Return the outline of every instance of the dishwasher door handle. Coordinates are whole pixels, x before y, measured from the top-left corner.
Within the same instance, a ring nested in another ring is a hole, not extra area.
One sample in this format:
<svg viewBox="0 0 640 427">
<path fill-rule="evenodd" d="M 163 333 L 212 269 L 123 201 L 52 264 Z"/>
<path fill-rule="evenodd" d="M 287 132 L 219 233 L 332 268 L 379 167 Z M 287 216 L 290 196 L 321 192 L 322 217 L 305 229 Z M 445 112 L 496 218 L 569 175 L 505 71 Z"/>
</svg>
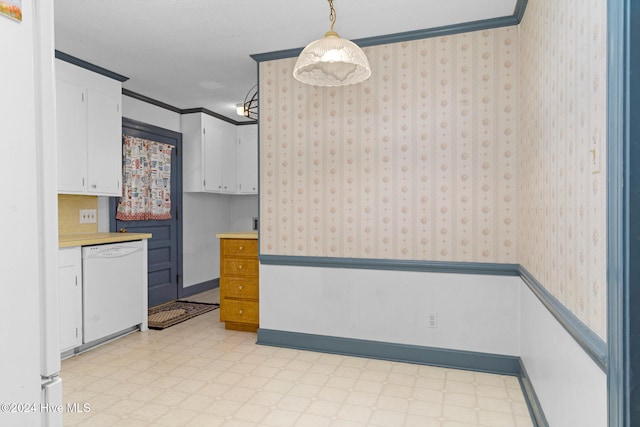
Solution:
<svg viewBox="0 0 640 427">
<path fill-rule="evenodd" d="M 119 258 L 127 256 L 134 253 L 142 251 L 142 247 L 140 245 L 130 246 L 123 246 L 115 245 L 111 244 L 111 245 L 100 246 L 84 247 L 83 254 L 83 258 L 87 259 L 96 258 Z"/>
<path fill-rule="evenodd" d="M 136 248 L 126 247 L 120 248 L 119 246 L 114 248 L 110 248 L 90 255 L 89 257 L 98 258 L 118 258 L 126 256 L 131 254 L 137 252 L 141 251 L 141 248 Z"/>
</svg>

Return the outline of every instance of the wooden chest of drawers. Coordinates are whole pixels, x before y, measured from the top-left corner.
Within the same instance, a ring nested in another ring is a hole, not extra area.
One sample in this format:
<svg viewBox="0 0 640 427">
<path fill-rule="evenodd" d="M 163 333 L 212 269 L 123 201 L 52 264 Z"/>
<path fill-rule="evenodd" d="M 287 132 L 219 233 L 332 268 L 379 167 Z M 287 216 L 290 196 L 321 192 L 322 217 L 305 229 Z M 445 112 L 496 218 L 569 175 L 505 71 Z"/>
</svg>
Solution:
<svg viewBox="0 0 640 427">
<path fill-rule="evenodd" d="M 229 329 L 249 331 L 257 331 L 259 324 L 259 279 L 258 246 L 257 239 L 221 238 L 220 243 L 220 320 L 225 322 L 225 328 Z"/>
</svg>

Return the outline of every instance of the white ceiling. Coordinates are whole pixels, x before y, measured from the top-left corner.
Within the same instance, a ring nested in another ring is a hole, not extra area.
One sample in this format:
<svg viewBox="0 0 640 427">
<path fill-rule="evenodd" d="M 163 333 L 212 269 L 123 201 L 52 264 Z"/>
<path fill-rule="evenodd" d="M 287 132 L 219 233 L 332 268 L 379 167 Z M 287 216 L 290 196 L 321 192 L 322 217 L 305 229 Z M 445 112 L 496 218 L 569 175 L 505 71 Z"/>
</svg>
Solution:
<svg viewBox="0 0 640 427">
<path fill-rule="evenodd" d="M 327 0 L 55 0 L 55 49 L 130 78 L 122 86 L 127 89 L 181 109 L 202 107 L 242 122 L 235 112 L 235 105 L 243 100 L 257 80 L 257 64 L 249 55 L 304 47 L 308 43 L 322 36 L 329 28 L 329 8 Z M 426 29 L 466 22 L 513 15 L 517 0 L 334 0 L 337 17 L 335 29 L 343 38 L 356 39 Z"/>
</svg>

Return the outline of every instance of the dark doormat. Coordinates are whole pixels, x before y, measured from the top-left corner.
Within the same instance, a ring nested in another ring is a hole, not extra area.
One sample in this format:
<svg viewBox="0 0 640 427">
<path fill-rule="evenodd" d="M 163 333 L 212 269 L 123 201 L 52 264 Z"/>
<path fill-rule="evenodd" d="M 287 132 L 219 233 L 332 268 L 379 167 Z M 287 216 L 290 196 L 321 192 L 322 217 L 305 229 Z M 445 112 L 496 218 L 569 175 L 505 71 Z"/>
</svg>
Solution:
<svg viewBox="0 0 640 427">
<path fill-rule="evenodd" d="M 170 302 L 148 309 L 148 328 L 161 330 L 202 314 L 219 308 L 219 304 L 213 303 L 203 303 L 187 301 L 181 301 L 180 300 Z"/>
</svg>

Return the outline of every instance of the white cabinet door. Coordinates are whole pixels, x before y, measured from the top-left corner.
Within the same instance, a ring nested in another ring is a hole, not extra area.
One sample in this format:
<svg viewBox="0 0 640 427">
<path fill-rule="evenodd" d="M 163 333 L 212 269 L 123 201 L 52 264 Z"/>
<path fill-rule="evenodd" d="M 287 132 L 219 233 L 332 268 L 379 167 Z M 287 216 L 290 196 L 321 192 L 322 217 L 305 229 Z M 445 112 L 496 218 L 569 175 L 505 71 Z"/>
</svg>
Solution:
<svg viewBox="0 0 640 427">
<path fill-rule="evenodd" d="M 204 162 L 203 166 L 204 176 L 204 191 L 222 193 L 223 191 L 222 169 L 223 165 L 223 153 L 222 146 L 220 142 L 223 137 L 223 128 L 219 126 L 215 122 L 219 120 L 207 115 L 202 114 L 203 132 L 203 156 Z"/>
<path fill-rule="evenodd" d="M 88 119 L 87 140 L 88 150 L 87 155 L 88 177 L 88 191 L 92 194 L 107 196 L 121 196 L 122 160 L 122 143 L 121 128 L 122 118 L 119 99 L 88 89 Z"/>
<path fill-rule="evenodd" d="M 82 344 L 82 290 L 81 251 L 81 247 L 59 248 L 58 265 L 59 297 L 59 327 L 60 349 L 61 353 L 72 349 Z"/>
<path fill-rule="evenodd" d="M 182 114 L 181 121 L 183 136 L 183 191 L 188 192 L 208 192 L 228 194 L 256 194 L 258 178 L 257 139 L 257 125 L 237 126 L 203 113 Z M 238 128 L 248 128 L 241 132 Z"/>
<path fill-rule="evenodd" d="M 56 59 L 57 89 L 56 97 L 57 101 L 58 175 L 58 192 L 63 193 L 96 195 L 103 196 L 121 196 L 122 142 L 121 83 L 112 79 Z"/>
<path fill-rule="evenodd" d="M 86 184 L 86 175 L 87 149 L 86 145 L 87 127 L 86 91 L 81 87 L 59 79 L 56 84 L 56 90 L 58 161 L 58 191 L 68 193 L 84 193 Z"/>
<path fill-rule="evenodd" d="M 206 182 L 205 169 L 207 150 L 205 150 L 203 114 L 195 113 L 181 114 L 181 126 L 183 138 L 182 144 L 183 188 L 183 192 L 199 192 L 208 191 Z"/>
<path fill-rule="evenodd" d="M 204 114 L 202 118 L 204 130 L 203 136 L 204 180 L 204 190 L 207 191 L 221 193 L 235 193 L 237 189 L 236 166 L 236 149 L 235 145 L 236 137 L 236 131 L 234 125 Z"/>
<path fill-rule="evenodd" d="M 236 126 L 222 121 L 223 125 L 220 143 L 222 147 L 222 163 L 221 172 L 222 176 L 223 192 L 232 194 L 237 193 L 237 133 Z"/>
<path fill-rule="evenodd" d="M 257 125 L 244 125 L 238 127 L 238 149 L 237 153 L 238 177 L 238 193 L 245 194 L 257 194 L 258 190 L 258 140 Z"/>
</svg>

